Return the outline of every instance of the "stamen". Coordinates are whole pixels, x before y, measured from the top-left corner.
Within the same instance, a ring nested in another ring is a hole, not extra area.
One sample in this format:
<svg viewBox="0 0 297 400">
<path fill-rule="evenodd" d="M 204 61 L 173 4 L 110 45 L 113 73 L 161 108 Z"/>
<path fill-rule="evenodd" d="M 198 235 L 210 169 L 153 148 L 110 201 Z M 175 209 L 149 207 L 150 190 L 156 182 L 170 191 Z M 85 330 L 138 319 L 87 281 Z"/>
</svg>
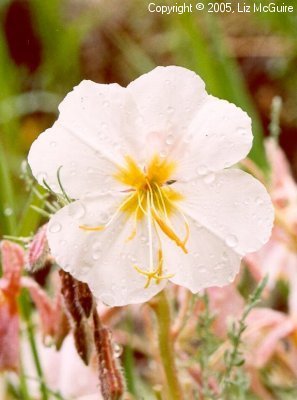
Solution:
<svg viewBox="0 0 297 400">
<path fill-rule="evenodd" d="M 153 216 L 161 229 L 168 237 L 176 243 L 178 247 L 181 247 L 185 254 L 189 253 L 185 247 L 185 244 L 176 234 L 169 226 L 166 222 L 159 217 L 155 212 L 153 212 Z"/>
<path fill-rule="evenodd" d="M 174 274 L 162 275 L 163 269 L 163 259 L 162 250 L 158 250 L 158 265 L 156 269 L 152 271 L 147 271 L 143 270 L 137 266 L 135 264 L 134 266 L 135 270 L 139 273 L 147 277 L 147 281 L 144 287 L 145 288 L 149 287 L 150 284 L 152 279 L 156 279 L 156 284 L 159 284 L 161 280 L 173 278 Z"/>
<path fill-rule="evenodd" d="M 147 215 L 147 213 L 145 209 L 143 208 L 142 203 L 142 202 L 144 195 L 142 192 L 140 195 L 139 191 L 137 191 L 138 201 L 138 205 L 141 210 L 144 214 L 145 215 Z"/>
<path fill-rule="evenodd" d="M 101 231 L 105 229 L 112 223 L 119 213 L 124 207 L 133 197 L 135 195 L 135 191 L 133 191 L 133 192 L 127 199 L 122 202 L 120 206 L 116 209 L 115 213 L 111 216 L 110 220 L 104 225 L 101 225 L 93 227 L 85 225 L 79 225 L 79 228 L 88 231 Z"/>
<path fill-rule="evenodd" d="M 185 239 L 184 238 L 183 242 L 185 246 L 187 242 L 189 237 L 190 232 L 189 225 L 188 221 L 184 214 L 179 207 L 175 204 L 174 206 L 175 210 L 179 211 L 184 221 L 185 225 L 186 232 Z M 163 192 L 164 197 L 166 198 L 169 203 L 170 203 L 170 200 L 165 192 Z M 169 223 L 171 222 L 169 221 L 168 221 Z"/>
<path fill-rule="evenodd" d="M 149 259 L 150 271 L 154 270 L 153 269 L 153 244 L 152 231 L 151 210 L 150 199 L 150 195 L 148 191 L 147 194 L 147 207 L 148 211 L 147 216 L 148 214 L 148 227 L 149 245 Z"/>
<path fill-rule="evenodd" d="M 137 222 L 138 216 L 139 206 L 137 206 L 134 216 L 134 228 L 132 232 L 128 238 L 127 238 L 126 242 L 133 240 L 136 235 L 137 231 Z"/>
<path fill-rule="evenodd" d="M 159 193 L 163 208 L 163 211 L 166 219 L 168 219 L 167 211 L 166 210 L 166 206 L 164 200 L 162 191 L 159 186 L 160 185 L 155 184 L 156 187 Z"/>
<path fill-rule="evenodd" d="M 190 233 L 190 230 L 188 221 L 186 217 L 179 207 L 176 206 L 177 211 L 178 210 L 182 217 L 184 221 L 185 225 L 186 232 L 185 239 L 183 241 L 185 245 L 188 241 Z"/>
</svg>

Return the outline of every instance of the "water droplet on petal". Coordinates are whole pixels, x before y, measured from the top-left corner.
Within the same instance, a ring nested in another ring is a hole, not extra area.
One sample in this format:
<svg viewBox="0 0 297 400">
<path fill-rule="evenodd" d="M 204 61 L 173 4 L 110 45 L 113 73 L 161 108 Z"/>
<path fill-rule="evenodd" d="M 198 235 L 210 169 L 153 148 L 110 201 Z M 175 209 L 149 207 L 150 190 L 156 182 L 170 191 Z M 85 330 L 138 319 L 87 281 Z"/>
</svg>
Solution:
<svg viewBox="0 0 297 400">
<path fill-rule="evenodd" d="M 92 256 L 93 260 L 94 260 L 96 261 L 100 259 L 101 255 L 101 251 L 98 250 L 97 252 L 93 252 Z"/>
<path fill-rule="evenodd" d="M 205 179 L 203 179 L 206 184 L 212 184 L 210 183 L 214 182 L 215 178 L 215 174 L 214 173 L 210 173 L 208 174 L 203 178 Z"/>
<path fill-rule="evenodd" d="M 204 227 L 197 221 L 195 221 L 194 224 L 197 229 L 201 229 Z"/>
<path fill-rule="evenodd" d="M 174 108 L 171 106 L 170 105 L 167 109 L 167 111 L 170 115 L 171 114 L 174 112 Z"/>
<path fill-rule="evenodd" d="M 262 198 L 261 197 L 257 197 L 256 200 L 256 204 L 258 205 L 262 205 L 264 202 Z"/>
<path fill-rule="evenodd" d="M 197 173 L 200 175 L 206 175 L 208 171 L 208 170 L 207 166 L 203 165 L 200 165 L 197 169 Z"/>
<path fill-rule="evenodd" d="M 115 304 L 115 300 L 114 296 L 110 293 L 105 292 L 107 293 L 102 293 L 101 297 L 100 295 L 101 300 L 105 305 L 109 306 L 113 306 Z"/>
<path fill-rule="evenodd" d="M 231 234 L 227 236 L 225 241 L 228 247 L 233 248 L 238 244 L 238 240 L 236 236 Z"/>
<path fill-rule="evenodd" d="M 175 137 L 171 134 L 167 136 L 166 140 L 166 144 L 169 145 L 173 144 L 174 138 Z"/>
<path fill-rule="evenodd" d="M 80 219 L 81 218 L 85 215 L 86 211 L 84 205 L 81 203 L 72 203 L 68 206 L 68 210 L 69 216 L 70 216 L 76 219 Z"/>
<path fill-rule="evenodd" d="M 115 358 L 119 358 L 121 355 L 123 351 L 123 350 L 122 346 L 121 346 L 116 343 L 113 346 L 113 350 L 114 356 Z"/>
<path fill-rule="evenodd" d="M 84 263 L 86 264 L 81 265 L 80 269 L 80 273 L 83 274 L 87 274 L 90 270 L 92 267 L 93 266 L 88 263 Z"/>
<path fill-rule="evenodd" d="M 102 250 L 102 243 L 98 241 L 96 241 L 92 246 L 92 250 L 95 252 L 101 252 Z"/>
<path fill-rule="evenodd" d="M 238 128 L 237 132 L 238 134 L 238 135 L 242 136 L 246 136 L 248 133 L 247 129 L 243 128 Z"/>
<path fill-rule="evenodd" d="M 203 274 L 207 272 L 207 268 L 206 270 L 205 266 L 201 265 L 203 266 L 199 266 L 198 268 L 199 272 Z"/>
<path fill-rule="evenodd" d="M 101 217 L 101 220 L 103 224 L 107 222 L 109 219 L 109 214 L 107 213 L 102 213 L 100 217 Z"/>
<path fill-rule="evenodd" d="M 225 162 L 224 164 L 224 168 L 227 168 L 231 166 L 232 164 L 232 162 Z"/>
<path fill-rule="evenodd" d="M 219 271 L 223 269 L 224 267 L 224 263 L 217 263 L 214 267 L 214 271 Z"/>
<path fill-rule="evenodd" d="M 52 223 L 49 227 L 49 232 L 53 233 L 57 233 L 60 232 L 62 228 L 61 224 L 56 222 L 57 223 Z"/>
</svg>

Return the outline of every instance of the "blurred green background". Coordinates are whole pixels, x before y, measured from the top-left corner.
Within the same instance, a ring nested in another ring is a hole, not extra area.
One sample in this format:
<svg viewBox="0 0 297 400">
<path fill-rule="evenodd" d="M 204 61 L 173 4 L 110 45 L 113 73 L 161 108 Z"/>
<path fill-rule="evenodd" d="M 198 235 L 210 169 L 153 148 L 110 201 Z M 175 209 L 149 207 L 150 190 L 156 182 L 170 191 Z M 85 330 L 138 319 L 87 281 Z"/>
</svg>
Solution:
<svg viewBox="0 0 297 400">
<path fill-rule="evenodd" d="M 297 101 L 297 4 L 293 13 L 232 14 L 199 12 L 165 15 L 149 12 L 147 0 L 0 0 L 0 228 L 0 235 L 4 234 L 25 236 L 31 234 L 41 221 L 41 216 L 29 206 L 42 206 L 42 201 L 21 178 L 21 165 L 35 137 L 54 122 L 57 116 L 57 106 L 66 93 L 82 79 L 90 79 L 102 83 L 117 82 L 124 85 L 155 66 L 175 64 L 189 68 L 199 73 L 206 83 L 208 91 L 213 95 L 230 100 L 243 108 L 252 116 L 255 139 L 251 156 L 258 165 L 265 169 L 266 165 L 262 139 L 268 131 L 272 98 L 282 96 L 283 110 L 281 116 L 281 136 L 280 141 L 288 156 L 296 174 L 297 168 L 296 137 L 297 117 L 296 109 Z M 176 2 L 164 0 L 155 4 L 176 4 L 191 3 L 195 5 L 195 1 Z"/>
</svg>

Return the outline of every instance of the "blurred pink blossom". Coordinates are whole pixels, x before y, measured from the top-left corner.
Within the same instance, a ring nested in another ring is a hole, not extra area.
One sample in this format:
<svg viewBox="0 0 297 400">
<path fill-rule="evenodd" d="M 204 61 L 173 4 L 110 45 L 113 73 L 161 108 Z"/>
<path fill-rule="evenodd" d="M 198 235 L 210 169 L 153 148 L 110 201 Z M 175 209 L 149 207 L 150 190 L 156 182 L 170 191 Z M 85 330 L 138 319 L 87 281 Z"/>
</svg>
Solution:
<svg viewBox="0 0 297 400">
<path fill-rule="evenodd" d="M 1 242 L 0 248 L 2 257 L 3 275 L 0 280 L 0 370 L 9 370 L 18 371 L 19 363 L 19 319 L 18 298 L 22 288 L 28 289 L 37 309 L 41 322 L 41 328 L 44 336 L 53 336 L 56 342 L 59 346 L 68 330 L 62 331 L 63 326 L 62 321 L 63 308 L 61 306 L 61 300 L 59 294 L 54 302 L 50 299 L 42 288 L 31 278 L 22 276 L 22 272 L 25 264 L 25 254 L 23 249 L 18 245 L 9 241 L 5 240 Z"/>
<path fill-rule="evenodd" d="M 20 292 L 20 277 L 23 265 L 24 265 L 24 253 L 22 247 L 4 240 L 1 244 L 2 263 L 3 275 L 0 280 L 0 371 L 7 370 L 17 371 L 19 366 L 19 323 L 17 297 Z"/>
<path fill-rule="evenodd" d="M 63 344 L 62 348 L 58 351 L 53 347 L 45 347 L 40 336 L 37 341 L 38 345 L 38 351 L 47 385 L 49 389 L 60 393 L 63 398 L 77 400 L 98 400 L 102 399 L 100 392 L 98 377 L 97 366 L 94 358 L 88 367 L 85 366 L 77 352 L 74 343 L 73 335 L 68 335 Z M 28 344 L 24 343 L 23 353 L 26 354 L 25 363 L 25 367 L 28 375 L 33 378 L 30 382 L 30 393 L 37 396 L 39 392 L 39 386 L 38 379 L 34 365 L 30 356 L 30 352 L 27 348 Z"/>
<path fill-rule="evenodd" d="M 291 318 L 296 322 L 297 318 L 297 214 L 297 186 L 292 175 L 289 164 L 284 153 L 277 143 L 274 139 L 267 139 L 266 144 L 267 155 L 271 166 L 271 180 L 268 188 L 272 198 L 276 212 L 276 224 L 274 228 L 269 242 L 258 251 L 250 254 L 245 257 L 245 261 L 253 277 L 259 282 L 266 274 L 269 278 L 268 289 L 272 290 L 279 279 L 283 279 L 288 283 L 289 289 L 288 307 Z"/>
</svg>

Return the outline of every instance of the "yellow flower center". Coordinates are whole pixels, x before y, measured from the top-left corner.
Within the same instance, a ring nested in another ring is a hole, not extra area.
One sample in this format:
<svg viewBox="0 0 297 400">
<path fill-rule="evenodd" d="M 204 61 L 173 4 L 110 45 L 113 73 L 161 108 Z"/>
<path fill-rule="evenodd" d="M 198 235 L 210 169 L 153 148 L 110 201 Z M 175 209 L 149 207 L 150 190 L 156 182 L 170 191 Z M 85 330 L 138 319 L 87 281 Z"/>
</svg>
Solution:
<svg viewBox="0 0 297 400">
<path fill-rule="evenodd" d="M 145 287 L 150 285 L 152 278 L 157 283 L 172 276 L 163 274 L 163 255 L 159 230 L 160 230 L 171 240 L 187 254 L 186 243 L 189 236 L 189 231 L 188 224 L 183 214 L 179 209 L 178 204 L 183 198 L 181 194 L 173 189 L 174 180 L 170 180 L 176 168 L 175 162 L 160 159 L 158 156 L 154 156 L 146 168 L 142 169 L 139 166 L 131 157 L 127 156 L 125 159 L 125 167 L 119 166 L 113 177 L 127 187 L 127 195 L 113 216 L 106 225 L 102 225 L 94 227 L 84 226 L 80 226 L 81 229 L 95 231 L 99 231 L 107 228 L 118 213 L 122 212 L 134 220 L 134 226 L 131 234 L 126 240 L 133 240 L 137 232 L 137 225 L 140 220 L 147 219 L 150 260 L 149 271 L 144 270 L 134 265 L 135 270 L 148 278 Z M 171 223 L 170 218 L 175 212 L 182 216 L 185 226 L 185 238 L 181 239 L 174 230 Z M 157 266 L 154 266 L 153 243 L 153 231 L 157 234 L 159 249 L 157 255 Z"/>
</svg>

